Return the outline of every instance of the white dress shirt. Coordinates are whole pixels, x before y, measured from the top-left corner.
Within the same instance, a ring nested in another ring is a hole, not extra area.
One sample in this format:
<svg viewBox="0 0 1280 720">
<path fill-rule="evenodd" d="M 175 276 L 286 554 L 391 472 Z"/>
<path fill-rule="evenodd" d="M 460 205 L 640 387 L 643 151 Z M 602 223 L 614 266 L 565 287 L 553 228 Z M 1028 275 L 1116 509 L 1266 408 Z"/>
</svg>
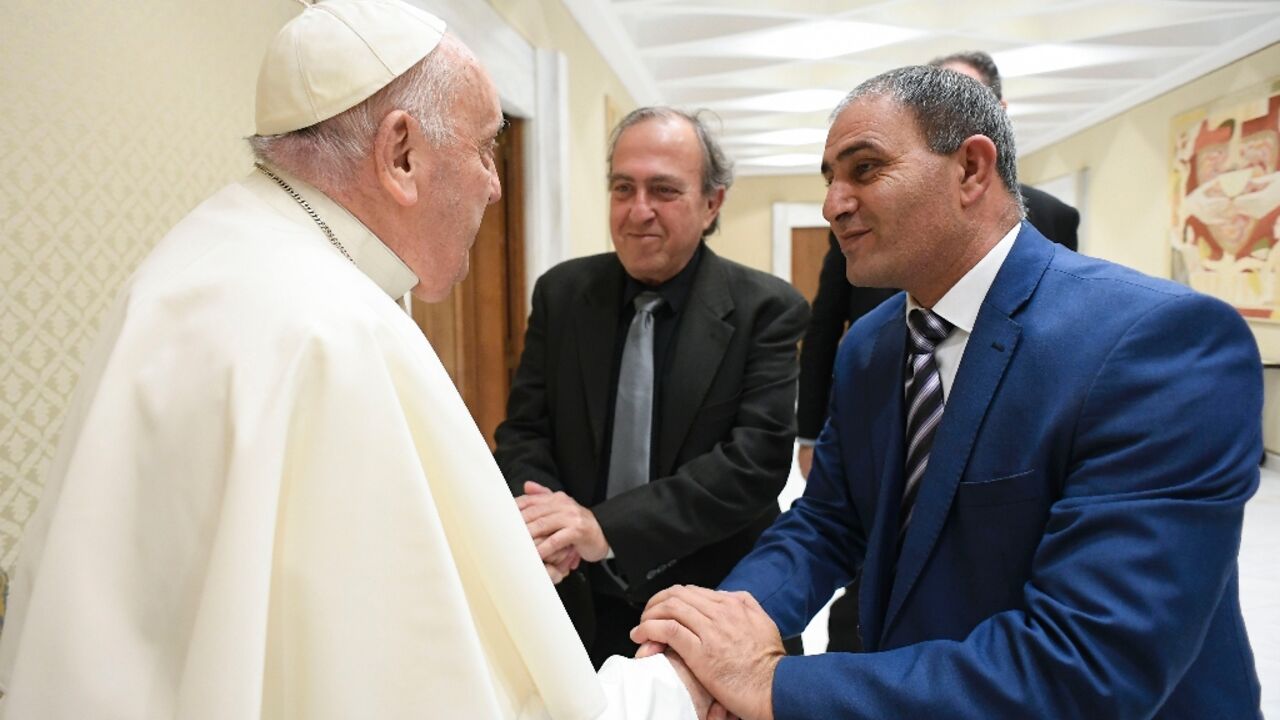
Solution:
<svg viewBox="0 0 1280 720">
<path fill-rule="evenodd" d="M 1011 249 L 1021 227 L 1021 223 L 1013 226 L 994 247 L 949 290 L 930 309 L 955 327 L 945 340 L 937 346 L 934 357 L 940 376 L 944 401 L 948 396 L 961 362 L 964 351 L 985 297 Z M 906 307 L 909 316 L 910 310 L 923 307 L 908 293 Z"/>
</svg>

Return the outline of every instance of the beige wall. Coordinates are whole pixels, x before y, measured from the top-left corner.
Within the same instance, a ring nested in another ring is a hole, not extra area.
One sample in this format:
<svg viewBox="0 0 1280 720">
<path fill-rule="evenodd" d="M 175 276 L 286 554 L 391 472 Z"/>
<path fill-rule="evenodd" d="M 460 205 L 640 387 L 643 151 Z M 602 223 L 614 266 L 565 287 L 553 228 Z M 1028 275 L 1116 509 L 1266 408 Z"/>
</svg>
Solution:
<svg viewBox="0 0 1280 720">
<path fill-rule="evenodd" d="M 635 104 L 629 93 L 561 2 L 554 0 L 531 2 L 527 0 L 489 0 L 494 9 L 534 46 L 562 51 L 568 64 L 570 137 L 569 150 L 569 200 L 570 256 L 578 256 L 612 250 L 608 227 L 608 199 L 606 189 L 606 166 L 608 123 L 606 119 L 606 97 L 612 102 L 618 113 L 624 114 L 634 108 Z"/>
<path fill-rule="evenodd" d="M 123 280 L 166 230 L 202 198 L 248 169 L 249 155 L 240 138 L 252 132 L 253 89 L 259 62 L 270 36 L 298 9 L 294 3 L 238 0 L 205 3 L 122 0 L 88 3 L 71 0 L 10 0 L 0 24 L 0 194 L 0 444 L 0 565 L 12 566 L 19 534 L 35 505 L 65 407 L 102 314 Z"/>
<path fill-rule="evenodd" d="M 816 170 L 810 174 L 778 176 L 760 176 L 739 178 L 731 189 L 722 211 L 720 232 L 710 238 L 709 244 L 717 253 L 741 263 L 768 272 L 772 271 L 772 205 L 777 202 L 792 203 L 822 203 L 825 196 L 825 186 L 821 176 Z"/>
<path fill-rule="evenodd" d="M 1116 261 L 1156 276 L 1170 277 L 1170 248 L 1168 232 L 1171 214 L 1170 169 L 1171 122 L 1176 116 L 1216 99 L 1280 76 L 1280 45 L 1274 45 L 1171 91 L 1113 119 L 1020 159 L 1020 177 L 1029 184 L 1088 168 L 1088 182 L 1083 203 L 1088 211 L 1081 231 L 1088 234 L 1090 254 Z M 1264 440 L 1270 452 L 1280 451 L 1280 370 L 1268 369 L 1266 379 L 1266 406 L 1264 414 Z M 1268 361 L 1280 363 L 1280 325 L 1253 324 Z"/>
</svg>

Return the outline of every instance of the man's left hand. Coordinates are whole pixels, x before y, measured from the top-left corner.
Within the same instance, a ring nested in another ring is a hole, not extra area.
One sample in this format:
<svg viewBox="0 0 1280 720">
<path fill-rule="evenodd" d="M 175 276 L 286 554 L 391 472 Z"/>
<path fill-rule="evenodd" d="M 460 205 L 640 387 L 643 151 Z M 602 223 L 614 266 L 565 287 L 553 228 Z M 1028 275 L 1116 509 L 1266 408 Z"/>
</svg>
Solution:
<svg viewBox="0 0 1280 720">
<path fill-rule="evenodd" d="M 609 551 L 609 545 L 593 513 L 563 492 L 551 492 L 548 488 L 532 482 L 526 482 L 523 487 L 526 494 L 515 499 L 544 563 L 552 559 L 562 557 L 561 552 L 573 548 L 584 561 L 595 562 L 605 559 Z"/>
<path fill-rule="evenodd" d="M 785 653 L 776 626 L 750 594 L 721 592 L 690 586 L 674 586 L 658 593 L 650 600 L 642 616 L 640 625 L 631 632 L 631 639 L 642 645 L 647 642 L 661 643 L 676 651 L 694 674 L 727 710 L 744 720 L 772 720 L 772 687 L 774 671 Z"/>
</svg>

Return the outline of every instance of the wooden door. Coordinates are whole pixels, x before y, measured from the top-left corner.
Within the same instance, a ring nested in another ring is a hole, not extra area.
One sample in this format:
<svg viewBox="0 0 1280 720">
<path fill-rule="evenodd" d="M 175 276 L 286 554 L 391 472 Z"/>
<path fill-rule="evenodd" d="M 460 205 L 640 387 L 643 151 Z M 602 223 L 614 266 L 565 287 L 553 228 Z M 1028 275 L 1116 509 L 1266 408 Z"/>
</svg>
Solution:
<svg viewBox="0 0 1280 720">
<path fill-rule="evenodd" d="M 793 228 L 791 236 L 791 276 L 793 285 L 811 305 L 817 293 L 819 277 L 823 260 L 829 248 L 828 238 L 829 228 L 823 227 Z"/>
<path fill-rule="evenodd" d="M 523 195 L 523 122 L 515 118 L 508 118 L 509 125 L 499 138 L 499 151 L 494 155 L 503 191 L 503 199 L 487 208 L 471 254 L 469 274 L 443 302 L 431 304 L 413 300 L 413 317 L 436 351 L 489 445 L 494 448 L 493 432 L 505 416 L 506 401 L 522 347 L 526 322 Z"/>
</svg>

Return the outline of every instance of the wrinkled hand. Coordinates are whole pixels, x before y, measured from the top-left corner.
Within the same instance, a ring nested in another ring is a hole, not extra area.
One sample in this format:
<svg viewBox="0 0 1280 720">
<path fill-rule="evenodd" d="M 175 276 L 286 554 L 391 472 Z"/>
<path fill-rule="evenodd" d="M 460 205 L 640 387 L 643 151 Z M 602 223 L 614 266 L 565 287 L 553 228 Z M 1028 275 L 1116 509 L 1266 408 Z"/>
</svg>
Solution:
<svg viewBox="0 0 1280 720">
<path fill-rule="evenodd" d="M 572 550 L 583 560 L 594 562 L 602 560 L 608 555 L 609 546 L 593 513 L 562 492 L 551 492 L 548 488 L 532 482 L 526 482 L 523 487 L 526 494 L 516 499 L 517 505 L 542 559 L 550 571 L 550 565 L 555 564 L 557 568 L 563 567 L 564 552 Z"/>
<path fill-rule="evenodd" d="M 693 705 L 698 719 L 706 720 L 711 707 L 714 701 L 712 697 L 675 652 L 667 650 L 664 654 L 674 669 L 676 674 L 685 686 Z"/>
<path fill-rule="evenodd" d="M 544 567 L 552 580 L 553 584 L 558 584 L 579 566 L 581 558 L 577 551 L 571 548 L 557 555 L 561 559 L 549 559 L 544 562 Z"/>
<path fill-rule="evenodd" d="M 575 549 L 570 547 L 543 559 L 544 567 L 554 584 L 558 585 L 566 577 L 578 567 L 581 561 L 581 557 Z M 536 483 L 526 483 L 525 489 L 528 494 L 543 495 L 553 494 L 551 490 Z"/>
<path fill-rule="evenodd" d="M 642 644 L 635 655 L 636 658 L 643 658 L 664 652 L 688 688 L 691 696 L 694 700 L 695 708 L 699 713 L 699 718 L 703 718 L 698 698 L 689 680 L 684 674 L 690 672 L 681 660 L 677 665 L 678 654 L 668 650 L 664 645 L 650 641 Z M 707 697 L 710 698 L 710 705 L 705 714 L 706 720 L 741 720 L 737 716 L 731 713 L 722 705 L 707 693 Z M 696 686 L 703 692 L 707 692 L 699 682 Z M 696 677 L 692 677 L 693 682 L 697 682 Z"/>
<path fill-rule="evenodd" d="M 642 616 L 640 625 L 631 632 L 631 639 L 643 646 L 650 642 L 662 644 L 677 652 L 697 678 L 725 709 L 745 720 L 772 720 L 772 685 L 775 668 L 785 654 L 780 636 L 774 624 L 750 594 L 721 592 L 690 586 L 674 586 L 658 593 L 650 600 Z"/>
</svg>

